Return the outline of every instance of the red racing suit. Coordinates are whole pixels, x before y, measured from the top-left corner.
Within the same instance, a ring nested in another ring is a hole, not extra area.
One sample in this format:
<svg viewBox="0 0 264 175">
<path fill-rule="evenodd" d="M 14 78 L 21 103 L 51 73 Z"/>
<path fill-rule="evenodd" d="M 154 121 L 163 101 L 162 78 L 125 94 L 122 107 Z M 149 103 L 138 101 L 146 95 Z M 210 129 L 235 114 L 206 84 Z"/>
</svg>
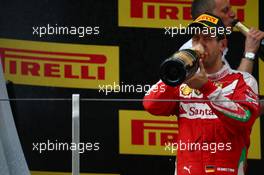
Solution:
<svg viewBox="0 0 264 175">
<path fill-rule="evenodd" d="M 176 114 L 178 117 L 178 125 L 179 132 L 177 140 L 177 175 L 214 175 L 243 175 L 245 172 L 247 153 L 250 143 L 250 135 L 252 126 L 259 113 L 258 90 L 257 82 L 250 74 L 233 70 L 226 66 L 224 66 L 218 73 L 208 75 L 209 81 L 198 90 L 189 88 L 186 84 L 182 84 L 176 87 L 171 87 L 166 85 L 160 81 L 150 89 L 144 98 L 143 104 L 145 109 L 152 114 L 157 115 L 172 115 Z"/>
</svg>

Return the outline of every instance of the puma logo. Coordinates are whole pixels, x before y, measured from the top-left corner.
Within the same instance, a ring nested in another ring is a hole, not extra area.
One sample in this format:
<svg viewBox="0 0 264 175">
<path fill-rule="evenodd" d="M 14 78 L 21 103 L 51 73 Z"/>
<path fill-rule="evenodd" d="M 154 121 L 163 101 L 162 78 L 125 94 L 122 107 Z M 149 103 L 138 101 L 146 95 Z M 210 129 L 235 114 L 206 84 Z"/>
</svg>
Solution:
<svg viewBox="0 0 264 175">
<path fill-rule="evenodd" d="M 183 169 L 186 170 L 190 175 L 191 173 L 190 171 L 191 167 L 191 166 L 186 167 L 188 166 L 184 166 Z"/>
</svg>

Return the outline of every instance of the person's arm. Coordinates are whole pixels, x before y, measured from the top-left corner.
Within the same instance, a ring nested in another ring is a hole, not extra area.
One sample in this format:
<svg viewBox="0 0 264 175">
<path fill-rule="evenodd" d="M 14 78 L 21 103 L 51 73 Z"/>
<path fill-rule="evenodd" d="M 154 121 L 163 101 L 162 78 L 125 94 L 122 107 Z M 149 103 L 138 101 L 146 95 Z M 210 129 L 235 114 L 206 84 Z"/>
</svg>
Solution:
<svg viewBox="0 0 264 175">
<path fill-rule="evenodd" d="M 259 114 L 259 110 L 258 95 L 250 88 L 257 85 L 252 84 L 252 86 L 247 85 L 242 77 L 233 81 L 228 87 L 222 88 L 217 87 L 209 80 L 200 90 L 204 95 L 206 97 L 210 100 L 209 105 L 212 109 L 217 115 L 222 122 L 224 122 L 229 129 L 234 133 L 240 132 L 243 127 L 251 128 L 255 120 Z M 251 82 L 257 83 L 256 81 Z"/>
<path fill-rule="evenodd" d="M 162 81 L 159 81 L 158 83 L 153 86 L 152 87 L 146 94 L 144 98 L 143 105 L 145 109 L 146 110 L 150 113 L 154 115 L 167 115 L 165 116 L 173 115 L 176 113 L 178 102 L 172 100 L 178 99 L 178 87 L 173 87 L 165 85 Z"/>
<path fill-rule="evenodd" d="M 249 32 L 246 34 L 245 49 L 244 57 L 241 60 L 239 67 L 237 68 L 238 70 L 243 72 L 247 72 L 251 74 L 252 74 L 253 71 L 254 61 L 255 58 L 250 57 L 246 56 L 246 53 L 252 53 L 256 55 L 257 52 L 259 48 L 261 40 L 264 38 L 264 32 L 251 28 Z"/>
<path fill-rule="evenodd" d="M 259 107 L 257 91 L 257 83 L 255 79 L 249 74 L 245 72 L 245 79 L 242 74 L 232 81 L 230 81 L 230 85 L 226 87 L 222 88 L 216 86 L 212 81 L 208 80 L 205 70 L 201 61 L 200 62 L 200 72 L 193 76 L 190 80 L 186 81 L 187 85 L 192 88 L 197 89 L 209 100 L 208 104 L 216 115 L 225 123 L 227 128 L 233 133 L 238 133 L 243 127 L 250 128 L 259 114 Z"/>
<path fill-rule="evenodd" d="M 242 58 L 242 59 L 238 68 L 236 69 L 243 72 L 247 72 L 251 74 L 252 74 L 253 70 L 254 62 L 254 60 L 251 60 L 246 58 Z"/>
</svg>

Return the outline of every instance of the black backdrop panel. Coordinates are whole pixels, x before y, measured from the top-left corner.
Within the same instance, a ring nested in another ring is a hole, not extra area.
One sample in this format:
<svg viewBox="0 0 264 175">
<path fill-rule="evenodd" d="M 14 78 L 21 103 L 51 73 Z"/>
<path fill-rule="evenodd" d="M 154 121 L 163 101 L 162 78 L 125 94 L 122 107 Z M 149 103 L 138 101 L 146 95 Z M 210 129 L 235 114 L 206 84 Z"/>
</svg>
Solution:
<svg viewBox="0 0 264 175">
<path fill-rule="evenodd" d="M 178 36 L 173 38 L 164 36 L 164 29 L 118 27 L 118 1 L 81 0 L 77 1 L 72 0 L 56 1 L 51 0 L 39 1 L 30 0 L 26 1 L 12 0 L 2 0 L 0 8 L 0 37 L 4 38 L 80 44 L 119 46 L 120 62 L 120 82 L 127 84 L 153 84 L 159 79 L 158 71 L 160 63 L 178 49 L 188 38 L 184 36 Z M 81 172 L 116 173 L 124 175 L 145 174 L 156 174 L 171 175 L 174 171 L 175 156 L 119 155 L 118 109 L 129 109 L 144 110 L 140 102 L 92 102 L 82 101 L 81 106 L 81 141 L 88 142 L 100 142 L 100 150 L 81 154 Z M 46 171 L 71 171 L 71 152 L 47 152 L 40 154 L 32 150 L 32 142 L 54 141 L 71 142 L 71 101 L 12 101 L 12 108 L 21 143 L 30 169 Z M 10 98 L 71 98 L 71 94 L 78 93 L 83 97 L 96 98 L 105 98 L 98 90 L 48 87 L 20 85 L 9 83 L 8 88 Z M 46 24 L 68 26 L 100 26 L 100 34 L 81 38 L 77 36 L 58 36 L 54 35 L 39 37 L 32 34 L 34 26 L 42 26 Z M 231 35 L 229 45 L 230 51 L 227 58 L 233 68 L 237 67 L 243 52 L 244 37 L 238 33 Z M 259 160 L 249 160 L 249 174 L 255 174 L 262 171 L 263 159 Z M 107 96 L 107 98 L 143 98 L 143 93 L 120 93 Z M 264 11 L 260 8 L 260 28 L 264 29 L 263 19 Z M 258 80 L 258 67 L 256 61 L 254 75 Z M 263 1 L 259 1 L 259 7 L 264 7 Z M 263 127 L 263 117 L 260 123 Z"/>
</svg>

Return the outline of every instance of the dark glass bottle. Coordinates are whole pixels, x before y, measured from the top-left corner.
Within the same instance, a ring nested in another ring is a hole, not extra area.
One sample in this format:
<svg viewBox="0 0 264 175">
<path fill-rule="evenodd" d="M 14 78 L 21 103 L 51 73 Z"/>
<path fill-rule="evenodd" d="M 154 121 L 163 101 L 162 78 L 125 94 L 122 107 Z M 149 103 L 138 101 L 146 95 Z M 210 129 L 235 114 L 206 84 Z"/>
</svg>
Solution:
<svg viewBox="0 0 264 175">
<path fill-rule="evenodd" d="M 200 52 L 192 48 L 190 49 L 186 49 L 178 51 L 169 58 L 167 59 L 161 64 L 160 69 L 160 79 L 166 84 L 170 86 L 176 86 L 183 83 L 186 80 L 192 77 L 197 71 L 199 67 L 199 64 Z"/>
</svg>

